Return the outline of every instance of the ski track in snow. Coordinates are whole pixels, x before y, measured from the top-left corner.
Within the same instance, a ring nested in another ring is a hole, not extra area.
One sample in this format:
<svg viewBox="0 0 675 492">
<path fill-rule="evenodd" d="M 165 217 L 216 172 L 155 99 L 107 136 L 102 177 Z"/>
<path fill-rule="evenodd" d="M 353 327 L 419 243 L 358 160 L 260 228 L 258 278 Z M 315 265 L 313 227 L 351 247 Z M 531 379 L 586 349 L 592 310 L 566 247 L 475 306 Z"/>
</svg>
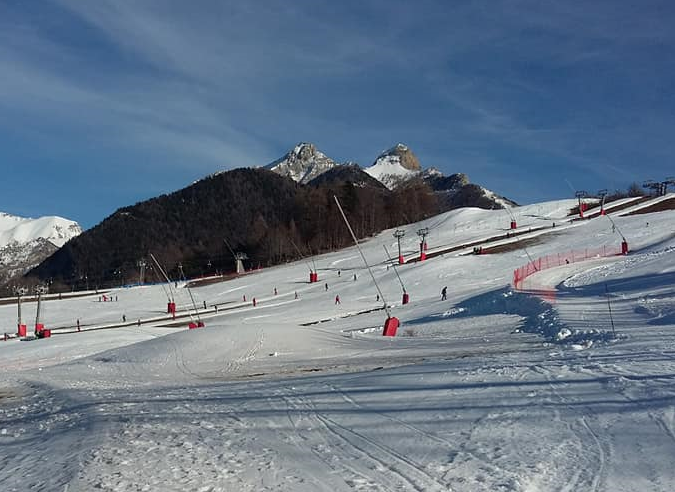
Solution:
<svg viewBox="0 0 675 492">
<path fill-rule="evenodd" d="M 450 254 L 396 268 L 412 299 L 406 307 L 394 301 L 390 310 L 402 321 L 397 338 L 380 337 L 384 315 L 375 299 L 376 290 L 354 248 L 313 258 L 321 275 L 318 285 L 306 283 L 306 261 L 267 269 L 250 276 L 193 289 L 198 303 L 227 303 L 232 307 L 206 319 L 208 327 L 195 330 L 142 326 L 54 336 L 49 340 L 0 342 L 0 490 L 5 491 L 290 491 L 499 491 L 503 492 L 675 490 L 675 286 L 674 213 L 664 212 L 646 217 L 614 217 L 635 252 L 628 256 L 547 269 L 527 279 L 530 292 L 516 292 L 504 286 L 513 270 L 529 260 L 522 251 L 461 257 Z M 75 317 L 89 325 L 119 321 L 123 312 L 130 319 L 157 317 L 166 299 L 161 287 L 118 290 L 119 303 L 103 303 L 91 298 L 48 301 L 43 312 L 49 326 L 74 326 Z M 405 248 L 416 250 L 415 230 L 428 225 L 432 247 L 494 235 L 509 225 L 502 211 L 459 210 L 406 227 Z M 531 257 L 617 242 L 608 220 L 596 219 L 557 229 L 527 249 Z M 379 258 L 374 273 L 387 299 L 400 300 L 401 290 L 393 269 L 384 269 L 382 243 L 392 247 L 391 230 L 361 243 L 368 258 Z M 519 225 L 541 225 L 541 216 L 559 223 L 575 199 L 511 209 Z M 14 306 L 0 306 L 0 318 L 8 327 L 16 322 Z M 448 301 L 440 301 L 440 288 L 448 284 Z M 242 296 L 260 301 L 257 307 L 242 302 Z M 270 295 L 271 285 L 279 289 L 278 298 Z M 303 326 L 308 320 L 322 320 L 319 324 Z M 617 335 L 613 336 L 608 306 Z M 343 304 L 333 304 L 338 293 Z"/>
</svg>

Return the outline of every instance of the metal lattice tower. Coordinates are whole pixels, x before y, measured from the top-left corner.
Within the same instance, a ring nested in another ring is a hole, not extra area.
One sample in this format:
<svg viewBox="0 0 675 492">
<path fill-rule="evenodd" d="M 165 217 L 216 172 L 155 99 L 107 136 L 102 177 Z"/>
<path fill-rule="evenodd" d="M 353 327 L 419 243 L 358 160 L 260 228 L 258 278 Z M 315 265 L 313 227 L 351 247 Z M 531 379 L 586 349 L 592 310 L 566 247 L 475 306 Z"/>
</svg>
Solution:
<svg viewBox="0 0 675 492">
<path fill-rule="evenodd" d="M 588 192 L 581 190 L 575 192 L 575 196 L 578 200 L 579 213 L 583 218 L 582 202 L 582 198 L 584 198 L 588 196 Z"/>
<path fill-rule="evenodd" d="M 246 253 L 240 252 L 238 252 L 234 254 L 234 255 L 236 271 L 237 274 L 244 273 L 245 271 L 243 263 L 243 260 L 249 259 Z"/>
<path fill-rule="evenodd" d="M 36 319 L 35 326 L 37 331 L 40 321 L 41 303 L 41 299 L 42 295 L 47 294 L 49 290 L 48 286 L 42 285 L 36 285 L 34 288 L 34 292 L 37 297 L 37 304 Z"/>
<path fill-rule="evenodd" d="M 429 230 L 427 227 L 423 228 L 422 228 L 417 231 L 417 235 L 421 238 L 420 241 L 420 252 L 424 251 L 426 242 L 425 237 L 429 234 Z"/>
<path fill-rule="evenodd" d="M 402 257 L 401 252 L 401 238 L 405 236 L 405 232 L 404 230 L 396 229 L 393 235 L 397 240 L 398 248 L 398 253 L 400 259 Z"/>
<path fill-rule="evenodd" d="M 657 182 L 653 180 L 648 180 L 643 183 L 642 187 L 645 188 L 652 190 L 653 194 L 655 191 L 655 193 L 660 194 L 661 187 L 661 183 Z"/>
<path fill-rule="evenodd" d="M 17 326 L 22 325 L 21 304 L 21 297 L 26 295 L 28 292 L 28 288 L 24 287 L 20 287 L 14 286 L 12 290 L 17 297 L 18 315 L 18 321 Z"/>
<path fill-rule="evenodd" d="M 142 259 L 137 262 L 137 266 L 139 267 L 139 284 L 144 284 L 146 267 L 147 267 L 147 262 L 144 260 L 146 259 Z"/>
</svg>

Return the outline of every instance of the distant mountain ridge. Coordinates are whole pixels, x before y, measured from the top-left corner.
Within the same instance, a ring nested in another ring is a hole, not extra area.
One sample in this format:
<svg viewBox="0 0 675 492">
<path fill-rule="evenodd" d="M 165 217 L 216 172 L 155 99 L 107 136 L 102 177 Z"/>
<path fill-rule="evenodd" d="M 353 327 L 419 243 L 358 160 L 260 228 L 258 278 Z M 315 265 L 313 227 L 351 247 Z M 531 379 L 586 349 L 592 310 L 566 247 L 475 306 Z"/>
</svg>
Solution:
<svg viewBox="0 0 675 492">
<path fill-rule="evenodd" d="M 74 221 L 55 216 L 46 216 L 35 219 L 29 218 L 24 218 L 0 212 L 0 285 L 7 283 L 11 278 L 21 275 L 37 265 L 51 255 L 71 239 L 83 233 L 81 227 Z"/>
<path fill-rule="evenodd" d="M 462 172 L 446 176 L 436 168 L 423 169 L 419 160 L 409 147 L 402 143 L 398 143 L 380 154 L 371 166 L 364 168 L 353 162 L 340 164 L 319 151 L 314 144 L 303 142 L 297 145 L 283 157 L 264 167 L 280 175 L 288 177 L 300 184 L 324 184 L 330 181 L 347 181 L 363 185 L 368 181 L 364 174 L 391 190 L 420 180 L 428 185 L 438 197 L 442 211 L 460 207 L 501 208 L 518 205 L 516 203 L 476 184 L 470 183 L 468 176 Z"/>
<path fill-rule="evenodd" d="M 421 174 L 422 169 L 418 159 L 410 149 L 403 144 L 399 143 L 393 147 L 381 153 L 370 167 L 366 168 L 365 171 L 390 189 L 392 189 L 406 181 Z"/>
<path fill-rule="evenodd" d="M 308 185 L 315 187 L 337 182 L 346 182 L 351 183 L 355 186 L 362 188 L 387 189 L 385 185 L 378 180 L 367 173 L 356 163 L 346 163 L 348 164 L 338 165 L 321 174 L 309 181 Z"/>
<path fill-rule="evenodd" d="M 240 168 L 211 175 L 183 189 L 120 209 L 100 223 L 67 243 L 27 275 L 43 279 L 53 279 L 55 288 L 72 289 L 109 287 L 138 281 L 138 263 L 142 258 L 150 265 L 149 253 L 153 253 L 171 278 L 233 271 L 235 252 L 246 252 L 245 269 L 274 265 L 346 246 L 352 241 L 333 198 L 338 197 L 357 237 L 367 237 L 385 229 L 439 214 L 437 201 L 426 185 L 413 185 L 390 190 L 354 165 L 333 167 L 304 186 L 265 168 Z M 147 282 L 162 279 L 147 273 Z"/>
<path fill-rule="evenodd" d="M 459 173 L 447 177 L 434 168 L 424 169 L 417 158 L 407 146 L 399 144 L 381 153 L 370 167 L 365 169 L 353 162 L 340 164 L 317 149 L 314 144 L 304 142 L 297 145 L 281 158 L 264 167 L 235 169 L 212 174 L 178 191 L 122 208 L 96 226 L 70 241 L 31 271 L 28 276 L 52 280 L 63 289 L 111 286 L 138 281 L 137 264 L 151 253 L 164 265 L 171 279 L 181 275 L 194 276 L 221 271 L 232 271 L 234 252 L 247 253 L 246 267 L 269 266 L 342 247 L 350 241 L 332 197 L 338 197 L 358 237 L 363 238 L 385 229 L 427 218 L 452 208 L 466 207 L 501 208 L 508 202 L 478 185 L 470 183 L 466 175 Z"/>
<path fill-rule="evenodd" d="M 284 156 L 264 167 L 282 176 L 286 176 L 301 184 L 307 184 L 313 179 L 335 167 L 337 163 L 318 150 L 315 145 L 308 143 L 299 143 L 295 148 L 290 151 Z"/>
</svg>

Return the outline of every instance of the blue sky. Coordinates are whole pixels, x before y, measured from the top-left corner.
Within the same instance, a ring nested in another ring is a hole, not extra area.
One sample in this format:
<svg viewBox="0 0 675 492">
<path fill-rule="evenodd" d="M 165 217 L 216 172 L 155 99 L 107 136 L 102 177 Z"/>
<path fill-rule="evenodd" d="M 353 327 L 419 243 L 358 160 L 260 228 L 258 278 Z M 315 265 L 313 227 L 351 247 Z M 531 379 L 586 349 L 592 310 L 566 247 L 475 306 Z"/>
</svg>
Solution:
<svg viewBox="0 0 675 492">
<path fill-rule="evenodd" d="M 573 196 L 573 190 L 624 189 L 632 182 L 675 176 L 675 4 L 668 1 L 591 1 L 503 0 L 467 1 L 323 0 L 234 2 L 226 1 L 0 0 L 0 211 L 23 216 L 61 215 L 90 228 L 121 207 L 181 188 L 215 171 L 268 164 L 302 141 L 312 142 L 332 159 L 370 165 L 380 152 L 401 141 L 410 146 L 425 167 L 468 174 L 471 180 L 523 204 Z"/>
</svg>

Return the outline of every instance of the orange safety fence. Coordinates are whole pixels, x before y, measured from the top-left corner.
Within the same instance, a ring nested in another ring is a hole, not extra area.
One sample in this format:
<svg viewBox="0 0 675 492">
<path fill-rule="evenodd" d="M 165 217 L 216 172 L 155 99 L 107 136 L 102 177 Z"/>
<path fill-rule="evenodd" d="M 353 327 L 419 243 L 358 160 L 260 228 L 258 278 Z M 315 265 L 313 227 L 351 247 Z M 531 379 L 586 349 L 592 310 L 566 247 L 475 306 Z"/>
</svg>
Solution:
<svg viewBox="0 0 675 492">
<path fill-rule="evenodd" d="M 561 266 L 567 264 L 574 263 L 591 259 L 621 255 L 623 251 L 619 248 L 604 246 L 602 248 L 592 249 L 588 249 L 563 253 L 558 253 L 538 258 L 522 266 L 514 271 L 513 280 L 513 284 L 516 289 L 520 289 L 524 280 L 528 277 L 539 271 Z"/>
</svg>

